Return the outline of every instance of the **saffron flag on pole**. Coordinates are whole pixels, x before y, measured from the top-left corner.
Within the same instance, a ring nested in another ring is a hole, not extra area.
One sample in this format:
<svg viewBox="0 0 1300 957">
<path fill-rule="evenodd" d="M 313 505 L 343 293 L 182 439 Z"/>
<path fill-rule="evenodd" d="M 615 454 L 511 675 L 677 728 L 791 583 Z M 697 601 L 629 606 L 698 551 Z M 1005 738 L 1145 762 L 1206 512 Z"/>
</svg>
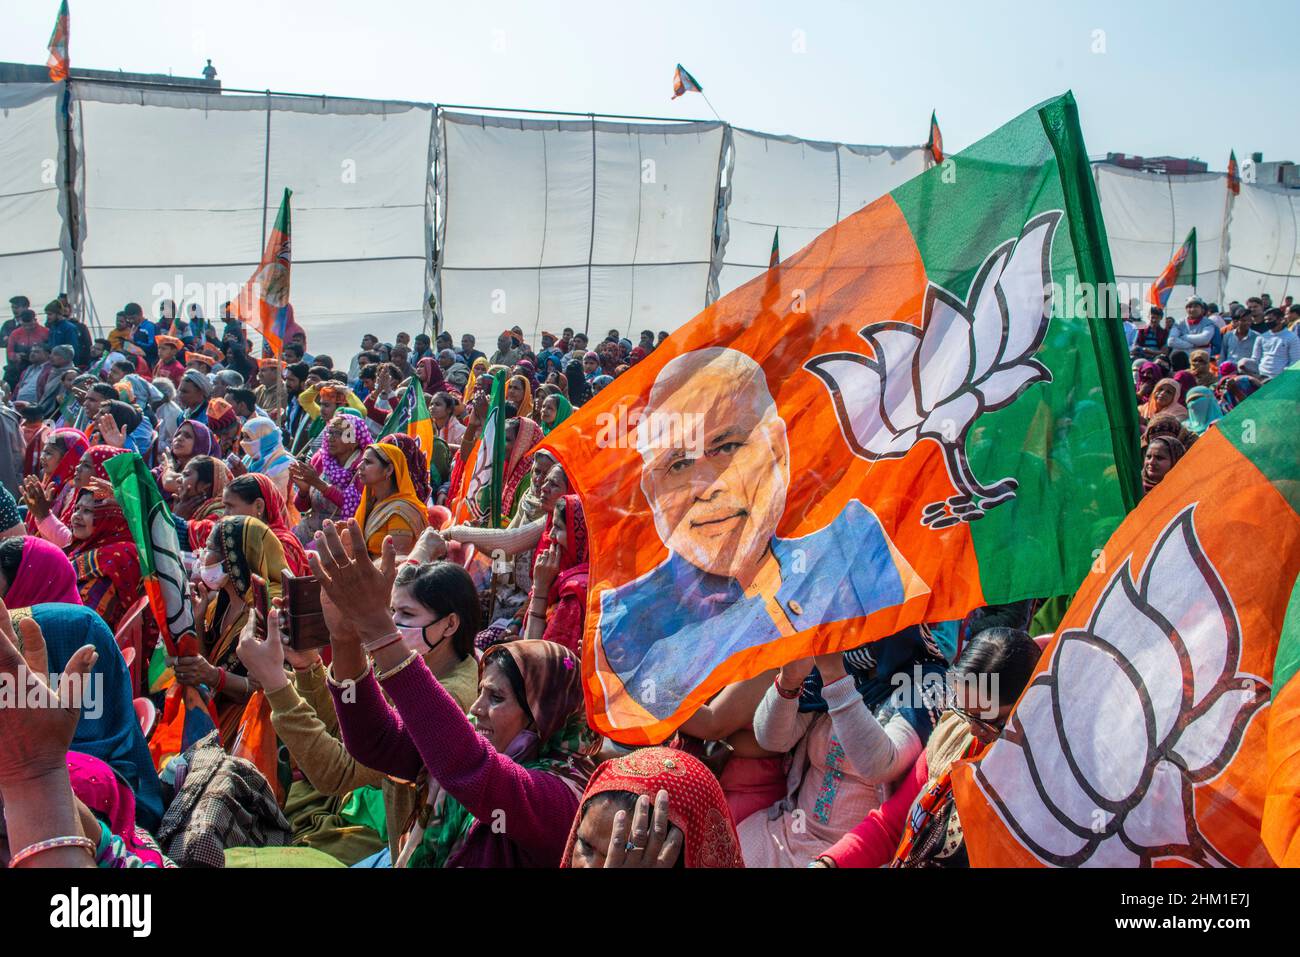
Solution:
<svg viewBox="0 0 1300 957">
<path fill-rule="evenodd" d="M 1237 159 L 1235 155 L 1235 150 L 1231 150 L 1227 171 L 1227 189 L 1235 196 L 1240 194 L 1241 181 Z"/>
<path fill-rule="evenodd" d="M 277 319 L 283 315 L 281 311 L 289 302 L 290 295 L 291 251 L 291 218 L 290 199 L 293 191 L 286 188 L 259 266 L 232 304 L 235 317 L 245 323 L 256 322 L 273 356 L 279 357 L 284 342 L 276 327 Z"/>
<path fill-rule="evenodd" d="M 585 505 L 591 555 L 589 605 L 582 657 L 590 721 L 600 732 L 629 745 L 660 742 L 721 687 L 802 656 L 854 647 L 920 622 L 953 620 L 982 605 L 1073 592 L 1137 496 L 1136 412 L 1100 210 L 1071 94 L 1037 106 L 953 158 L 963 172 L 955 180 L 934 167 L 836 225 L 774 268 L 714 303 L 604 389 L 546 440 Z"/>
<path fill-rule="evenodd" d="M 774 234 L 769 259 L 769 269 L 776 267 L 780 261 L 779 238 L 779 226 L 774 230 Z"/>
<path fill-rule="evenodd" d="M 47 63 L 50 80 L 57 83 L 67 79 L 70 69 L 69 49 L 70 23 L 69 9 L 67 0 L 62 0 L 56 22 L 48 44 L 49 57 Z"/>
<path fill-rule="evenodd" d="M 936 165 L 941 165 L 945 159 L 942 136 L 937 120 L 936 112 L 932 111 L 928 141 L 926 145 Z"/>
<path fill-rule="evenodd" d="M 377 438 L 381 439 L 395 432 L 402 432 L 416 439 L 427 458 L 432 456 L 434 443 L 434 430 L 422 385 L 417 377 L 412 376 L 404 385 L 403 395 L 386 420 L 381 432 Z"/>
<path fill-rule="evenodd" d="M 176 526 L 153 478 L 139 454 L 131 452 L 104 461 L 104 467 L 112 481 L 115 497 L 121 506 L 137 550 L 144 588 L 168 657 L 198 657 L 201 652 Z M 198 688 L 173 683 L 168 687 L 162 716 L 149 744 L 158 767 L 171 755 L 179 753 L 216 727 L 207 699 Z"/>
<path fill-rule="evenodd" d="M 1197 247 L 1196 230 L 1194 226 L 1185 240 L 1162 272 L 1154 281 L 1148 292 L 1148 304 L 1164 309 L 1175 286 L 1184 285 L 1195 288 L 1197 275 Z"/>
<path fill-rule="evenodd" d="M 688 71 L 679 63 L 676 67 L 673 78 L 673 87 L 674 93 L 673 100 L 688 92 L 703 92 L 702 87 Z"/>
<path fill-rule="evenodd" d="M 999 739 L 976 762 L 960 765 L 954 776 L 955 793 L 971 863 L 978 866 L 1223 866 L 1300 865 L 1300 595 L 1295 588 L 1300 566 L 1300 443 L 1294 431 L 1294 411 L 1300 401 L 1300 365 L 1294 365 L 1204 433 L 1110 538 L 1073 602 Z"/>
</svg>

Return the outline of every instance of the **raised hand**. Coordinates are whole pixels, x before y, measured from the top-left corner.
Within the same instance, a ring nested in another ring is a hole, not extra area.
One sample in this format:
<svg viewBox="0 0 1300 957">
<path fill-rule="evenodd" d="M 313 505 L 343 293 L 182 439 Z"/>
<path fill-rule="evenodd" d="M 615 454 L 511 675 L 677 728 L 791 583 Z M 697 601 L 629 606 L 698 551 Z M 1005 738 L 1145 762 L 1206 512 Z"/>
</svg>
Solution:
<svg viewBox="0 0 1300 957">
<path fill-rule="evenodd" d="M 604 864 L 605 868 L 673 868 L 682 849 L 684 838 L 682 832 L 668 821 L 669 797 L 667 790 L 660 789 L 655 796 L 652 810 L 650 797 L 641 794 L 637 799 L 631 822 L 629 835 L 628 812 L 622 809 L 616 812 Z"/>
<path fill-rule="evenodd" d="M 126 436 L 118 425 L 115 419 L 109 413 L 102 413 L 95 422 L 105 444 L 117 448 L 125 448 Z"/>
<path fill-rule="evenodd" d="M 7 609 L 0 599 L 0 673 L 18 692 L 12 698 L 0 695 L 0 790 L 61 772 L 80 717 L 81 691 L 99 657 L 93 645 L 84 645 L 73 654 L 55 688 L 49 684 L 46 647 L 39 624 L 32 618 L 23 619 L 16 634 Z M 22 700 L 24 708 L 13 707 L 14 700 Z"/>
</svg>

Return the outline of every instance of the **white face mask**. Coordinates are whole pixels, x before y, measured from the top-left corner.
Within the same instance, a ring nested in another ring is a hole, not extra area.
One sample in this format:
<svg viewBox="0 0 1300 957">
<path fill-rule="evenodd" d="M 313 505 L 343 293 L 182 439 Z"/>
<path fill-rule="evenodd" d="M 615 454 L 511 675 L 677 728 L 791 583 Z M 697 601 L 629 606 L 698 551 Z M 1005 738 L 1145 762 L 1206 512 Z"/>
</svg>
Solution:
<svg viewBox="0 0 1300 957">
<path fill-rule="evenodd" d="M 206 586 L 214 591 L 223 587 L 229 577 L 221 563 L 214 565 L 204 565 L 200 567 L 199 578 Z"/>
<path fill-rule="evenodd" d="M 407 651 L 422 655 L 428 652 L 429 646 L 424 637 L 424 631 L 427 626 L 411 625 L 395 625 L 396 629 L 402 637 L 402 644 Z"/>
</svg>

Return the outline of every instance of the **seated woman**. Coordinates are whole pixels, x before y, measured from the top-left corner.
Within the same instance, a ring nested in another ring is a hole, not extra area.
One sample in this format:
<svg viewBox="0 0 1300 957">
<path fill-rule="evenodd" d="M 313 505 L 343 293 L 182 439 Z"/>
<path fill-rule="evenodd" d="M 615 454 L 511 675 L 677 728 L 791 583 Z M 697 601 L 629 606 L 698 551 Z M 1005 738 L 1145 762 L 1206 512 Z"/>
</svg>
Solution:
<svg viewBox="0 0 1300 957">
<path fill-rule="evenodd" d="M 1042 652 L 1026 632 L 998 627 L 981 631 L 965 646 L 953 667 L 948 707 L 912 768 L 891 797 L 816 859 L 814 866 L 855 867 L 938 867 L 967 865 L 964 836 L 953 798 L 951 771 L 956 761 L 976 757 L 998 737 L 1015 703 L 1033 675 Z M 985 689 L 996 689 L 997 701 L 979 700 Z"/>
<path fill-rule="evenodd" d="M 548 436 L 554 429 L 569 418 L 573 409 L 567 397 L 558 391 L 547 396 L 542 400 L 540 410 L 540 419 L 543 429 L 543 434 Z"/>
<path fill-rule="evenodd" d="M 300 652 L 282 646 L 278 617 L 273 615 L 266 640 L 260 642 L 248 626 L 237 649 L 250 674 L 266 691 L 276 732 L 304 779 L 291 785 L 284 811 L 295 829 L 295 843 L 322 849 L 351 865 L 376 850 L 344 815 L 345 804 L 363 808 L 381 788 L 383 835 L 387 846 L 376 866 L 391 866 L 393 861 L 402 861 L 403 834 L 414 826 L 418 834 L 409 849 L 412 853 L 423 835 L 416 814 L 429 811 L 427 782 L 399 782 L 360 763 L 349 754 L 338 737 L 338 723 L 333 703 L 325 687 L 325 669 L 316 650 Z M 461 566 L 439 562 L 421 565 L 403 564 L 391 590 L 389 607 L 406 648 L 418 652 L 437 681 L 466 713 L 477 695 L 478 667 L 472 644 L 479 625 L 479 605 L 472 579 Z M 294 670 L 291 682 L 283 667 L 286 659 Z"/>
<path fill-rule="evenodd" d="M 556 502 L 569 491 L 567 478 L 548 451 L 537 451 L 534 456 L 529 486 L 520 497 L 519 507 L 505 530 L 454 524 L 438 533 L 441 539 L 475 546 L 478 550 L 510 560 L 510 568 L 494 573 L 492 607 L 489 628 L 497 630 L 497 637 L 509 632 L 519 634 L 526 623 L 527 602 L 532 586 L 532 569 L 539 551 L 539 544 L 546 529 Z M 441 557 L 446 551 L 437 551 L 430 557 Z"/>
<path fill-rule="evenodd" d="M 598 740 L 586 723 L 579 661 L 567 649 L 549 642 L 521 641 L 492 647 L 482 659 L 477 697 L 467 721 L 456 701 L 435 679 L 419 653 L 407 649 L 385 604 L 388 578 L 366 556 L 361 530 L 353 521 L 344 530 L 350 541 L 350 556 L 332 525 L 326 528 L 311 559 L 314 573 L 320 578 L 334 656 L 328 681 L 347 750 L 366 765 L 408 781 L 426 770 L 430 781 L 432 813 L 409 860 L 410 866 L 455 867 L 528 866 L 559 866 L 581 793 L 593 769 L 590 757 Z M 391 543 L 384 546 L 383 565 L 391 570 L 396 557 Z"/>
<path fill-rule="evenodd" d="M 73 544 L 68 553 L 75 569 L 82 604 L 98 613 L 115 633 L 125 614 L 142 595 L 140 563 L 136 546 L 122 509 L 111 495 L 87 488 L 80 493 L 71 521 Z"/>
<path fill-rule="evenodd" d="M 517 416 L 524 418 L 529 417 L 533 411 L 534 407 L 530 382 L 525 376 L 516 374 L 511 376 L 506 383 L 505 400 L 515 406 Z"/>
<path fill-rule="evenodd" d="M 76 572 L 62 548 L 41 538 L 32 536 L 17 536 L 0 540 L 0 598 L 15 608 L 28 607 L 38 603 L 59 602 L 80 605 L 82 601 L 79 591 Z"/>
<path fill-rule="evenodd" d="M 28 494 L 24 489 L 24 495 L 30 514 L 35 516 L 38 532 L 41 537 L 64 549 L 72 545 L 71 519 L 77 496 L 88 486 L 92 478 L 107 482 L 110 478 L 102 463 L 118 455 L 124 454 L 125 450 L 103 445 L 90 446 L 81 457 L 73 474 L 72 493 L 63 513 L 56 515 L 49 510 L 49 503 L 44 494 Z"/>
<path fill-rule="evenodd" d="M 1187 411 L 1179 400 L 1181 393 L 1180 384 L 1173 378 L 1162 379 L 1153 387 L 1150 398 L 1139 410 L 1140 421 L 1143 426 L 1158 415 L 1170 415 L 1181 421 L 1186 421 Z"/>
<path fill-rule="evenodd" d="M 1188 390 L 1186 397 L 1186 406 L 1187 410 L 1186 427 L 1195 435 L 1202 435 L 1225 415 L 1212 389 L 1205 386 L 1197 386 Z"/>
<path fill-rule="evenodd" d="M 286 565 L 295 576 L 306 576 L 310 574 L 304 547 L 289 527 L 287 507 L 276 486 L 266 474 L 252 473 L 235 478 L 226 486 L 223 496 L 226 515 L 245 515 L 260 520 L 268 526 L 280 542 L 284 551 Z"/>
<path fill-rule="evenodd" d="M 437 392 L 430 400 L 428 407 L 434 426 L 435 437 L 443 439 L 449 447 L 458 447 L 465 431 L 465 427 L 455 416 L 456 401 L 448 392 Z"/>
<path fill-rule="evenodd" d="M 182 684 L 205 685 L 214 692 L 222 748 L 229 750 L 234 741 L 248 699 L 258 687 L 236 657 L 236 647 L 250 610 L 253 573 L 265 579 L 269 598 L 279 597 L 285 560 L 279 540 L 262 521 L 242 515 L 223 517 L 215 526 L 199 566 L 198 575 L 204 585 L 194 610 L 202 655 L 178 658 L 175 667 L 176 680 Z"/>
<path fill-rule="evenodd" d="M 49 513 L 57 517 L 69 512 L 74 496 L 73 476 L 80 461 L 89 446 L 86 436 L 78 431 L 70 429 L 57 429 L 47 435 L 41 448 L 39 463 L 42 477 L 29 476 L 23 481 L 22 490 L 30 509 L 34 499 L 39 499 Z M 30 510 L 26 520 L 27 534 L 38 535 L 37 518 Z"/>
<path fill-rule="evenodd" d="M 202 455 L 209 456 L 216 455 L 219 447 L 216 439 L 206 425 L 192 419 L 181 423 L 175 431 L 169 448 L 166 452 L 160 451 L 161 462 L 153 469 L 154 478 L 162 492 L 163 500 L 170 507 L 180 489 L 183 470 L 192 457 Z"/>
<path fill-rule="evenodd" d="M 580 656 L 584 631 L 588 581 L 588 538 L 582 506 L 577 495 L 566 495 L 557 502 L 533 572 L 533 585 L 528 604 L 528 615 L 523 637 L 557 642 Z"/>
<path fill-rule="evenodd" d="M 250 473 L 264 474 L 272 481 L 283 500 L 287 503 L 290 495 L 290 470 L 295 460 L 283 447 L 281 430 L 271 419 L 259 416 L 246 420 L 241 433 L 241 447 L 245 454 L 244 465 Z"/>
<path fill-rule="evenodd" d="M 376 443 L 366 448 L 358 475 L 364 489 L 355 519 L 364 531 L 366 547 L 372 558 L 379 558 L 384 539 L 391 536 L 398 553 L 409 553 L 419 535 L 428 525 L 427 504 L 417 497 L 406 455 L 396 444 Z"/>
<path fill-rule="evenodd" d="M 43 638 L 45 662 L 36 661 L 31 669 L 42 674 L 59 674 L 70 668 L 87 672 L 97 695 L 93 707 L 85 701 L 79 715 L 74 712 L 62 746 L 101 759 L 119 773 L 136 796 L 138 822 L 147 829 L 157 829 L 163 814 L 161 787 L 146 742 L 134 710 L 130 674 L 124 658 L 105 622 L 91 609 L 58 601 L 58 592 L 50 592 L 25 609 L 0 603 L 0 656 L 9 640 L 11 649 L 18 644 L 17 634 L 33 640 L 33 631 Z M 33 743 L 25 732 L 60 709 L 0 709 L 0 713 L 19 716 L 18 726 L 0 729 L 5 745 L 29 746 Z M 24 771 L 39 766 L 34 755 L 27 753 Z M 7 806 L 5 815 L 13 840 L 13 819 Z M 62 830 L 61 834 L 76 834 L 77 830 Z"/>
<path fill-rule="evenodd" d="M 150 868 L 175 868 L 175 864 L 164 856 L 154 838 L 137 823 L 135 795 L 113 768 L 103 761 L 91 755 L 70 751 L 67 755 L 66 764 L 71 785 L 79 806 L 82 833 L 96 842 L 95 858 L 97 867 L 104 869 Z"/>
<path fill-rule="evenodd" d="M 225 463 L 211 455 L 199 455 L 191 458 L 184 466 L 172 509 L 174 516 L 189 523 L 197 523 L 220 516 L 224 510 L 222 497 L 230 476 Z"/>
<path fill-rule="evenodd" d="M 312 457 L 309 465 L 295 464 L 291 466 L 291 475 L 297 489 L 295 505 L 303 517 L 295 528 L 295 533 L 304 544 L 309 543 L 315 533 L 322 529 L 326 521 L 343 521 L 355 515 L 363 491 L 359 476 L 363 453 L 374 441 L 365 419 L 348 411 L 338 411 L 324 428 L 322 446 Z"/>
<path fill-rule="evenodd" d="M 748 867 L 803 867 L 819 855 L 885 799 L 886 788 L 910 768 L 927 741 L 943 702 L 926 702 L 903 693 L 915 683 L 914 671 L 941 678 L 947 666 L 937 651 L 926 644 L 919 629 L 914 627 L 849 652 L 792 662 L 783 667 L 756 710 L 754 728 L 758 743 L 769 752 L 794 752 L 786 799 L 771 808 L 748 816 L 737 828 Z M 898 686 L 893 678 L 901 673 L 910 679 Z"/>
<path fill-rule="evenodd" d="M 1168 473 L 1187 451 L 1186 447 L 1174 436 L 1167 434 L 1159 434 L 1148 437 L 1144 454 L 1141 476 L 1144 490 L 1149 493 Z"/>
<path fill-rule="evenodd" d="M 520 496 L 526 491 L 535 447 L 540 443 L 543 437 L 542 427 L 531 419 L 519 415 L 507 421 L 505 432 L 506 458 L 502 474 L 502 488 L 500 508 L 502 527 L 508 525 L 516 512 Z"/>
<path fill-rule="evenodd" d="M 601 764 L 592 776 L 583 795 L 561 866 L 576 868 L 743 868 L 738 836 L 722 791 L 712 772 L 697 759 L 681 751 L 664 747 L 644 748 Z"/>
</svg>

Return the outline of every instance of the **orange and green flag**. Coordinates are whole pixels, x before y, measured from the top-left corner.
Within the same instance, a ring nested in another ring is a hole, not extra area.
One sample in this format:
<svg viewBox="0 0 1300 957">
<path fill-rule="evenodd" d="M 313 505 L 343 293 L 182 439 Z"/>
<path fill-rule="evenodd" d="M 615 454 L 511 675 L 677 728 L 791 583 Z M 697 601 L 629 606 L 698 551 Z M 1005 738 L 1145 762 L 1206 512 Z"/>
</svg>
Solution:
<svg viewBox="0 0 1300 957">
<path fill-rule="evenodd" d="M 48 44 L 49 56 L 47 62 L 50 80 L 57 83 L 67 79 L 70 68 L 69 52 L 70 20 L 68 4 L 67 0 L 62 0 L 56 22 Z"/>
<path fill-rule="evenodd" d="M 245 323 L 256 322 L 272 356 L 279 357 L 284 343 L 282 334 L 290 296 L 291 252 L 291 212 L 290 201 L 292 190 L 285 188 L 273 228 L 258 268 L 233 302 L 234 316 Z"/>
<path fill-rule="evenodd" d="M 426 456 L 431 458 L 434 450 L 434 429 L 423 388 L 418 377 L 412 376 L 404 385 L 403 395 L 388 417 L 377 439 L 378 440 L 396 432 L 402 432 L 416 439 Z"/>
<path fill-rule="evenodd" d="M 140 454 L 129 452 L 103 462 L 137 549 L 144 590 L 160 633 L 167 657 L 173 658 L 199 656 L 201 652 L 176 524 Z M 207 698 L 199 688 L 179 685 L 173 681 L 167 689 L 162 716 L 150 742 L 150 750 L 159 769 L 170 756 L 179 753 L 214 729 L 214 717 Z M 156 678 L 154 662 L 150 664 L 151 682 Z"/>
<path fill-rule="evenodd" d="M 917 623 L 953 620 L 980 606 L 1075 591 L 1099 550 L 1138 498 L 1137 422 L 1122 327 L 1117 319 L 1107 244 L 1073 97 L 1068 94 L 1035 107 L 953 158 L 963 171 L 955 180 L 934 167 L 844 220 L 770 270 L 713 304 L 597 395 L 546 440 L 584 503 L 590 543 L 589 603 L 582 659 L 589 718 L 598 731 L 630 745 L 661 742 L 703 702 L 726 685 L 803 656 L 859 646 Z"/>
<path fill-rule="evenodd" d="M 928 141 L 926 145 L 936 165 L 941 165 L 945 158 L 942 135 L 937 120 L 936 112 L 932 111 Z"/>
<path fill-rule="evenodd" d="M 1230 153 L 1227 171 L 1227 189 L 1235 196 L 1240 194 L 1241 181 L 1237 158 L 1236 158 L 1234 149 Z"/>
<path fill-rule="evenodd" d="M 975 866 L 1300 866 L 1300 568 L 1300 443 L 1293 428 L 1300 387 L 1300 363 L 1285 371 L 1206 432 L 1109 539 L 1067 612 L 1002 733 L 978 761 L 958 766 L 953 785 L 970 861 Z"/>
<path fill-rule="evenodd" d="M 1171 260 L 1149 289 L 1148 296 L 1149 304 L 1164 310 L 1173 289 L 1178 286 L 1189 286 L 1195 289 L 1197 278 L 1197 246 L 1196 229 L 1193 227 L 1184 242 L 1175 253 Z"/>
<path fill-rule="evenodd" d="M 702 87 L 688 71 L 679 63 L 676 67 L 673 78 L 673 87 L 674 93 L 673 100 L 689 92 L 703 92 Z"/>
</svg>

